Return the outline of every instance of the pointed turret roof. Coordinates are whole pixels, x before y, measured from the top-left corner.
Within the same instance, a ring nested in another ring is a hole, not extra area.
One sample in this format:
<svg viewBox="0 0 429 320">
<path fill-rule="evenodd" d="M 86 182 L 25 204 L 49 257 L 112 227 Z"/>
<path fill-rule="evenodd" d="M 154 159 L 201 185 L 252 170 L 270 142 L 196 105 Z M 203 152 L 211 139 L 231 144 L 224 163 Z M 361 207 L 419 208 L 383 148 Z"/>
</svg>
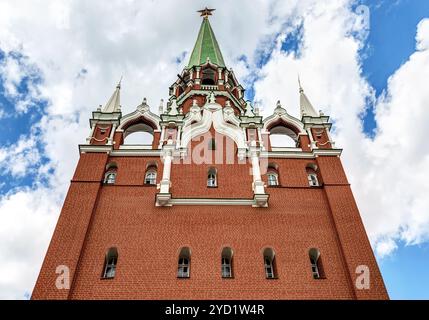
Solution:
<svg viewBox="0 0 429 320">
<path fill-rule="evenodd" d="M 107 113 L 119 112 L 120 110 L 120 96 L 121 80 L 116 87 L 116 88 L 110 99 L 109 99 L 107 103 L 104 107 L 102 111 L 102 112 Z"/>
<path fill-rule="evenodd" d="M 221 67 L 225 67 L 225 65 L 222 54 L 215 36 L 210 24 L 208 17 L 214 9 L 205 8 L 205 9 L 199 11 L 203 17 L 203 20 L 199 32 L 197 39 L 188 64 L 188 68 L 189 68 L 203 64 L 207 61 L 207 58 L 209 58 L 211 63 L 215 64 Z"/>
<path fill-rule="evenodd" d="M 318 113 L 317 113 L 309 100 L 305 94 L 303 89 L 301 85 L 299 77 L 298 78 L 299 87 L 300 97 L 300 109 L 301 117 L 305 116 L 318 117 L 319 117 Z"/>
</svg>

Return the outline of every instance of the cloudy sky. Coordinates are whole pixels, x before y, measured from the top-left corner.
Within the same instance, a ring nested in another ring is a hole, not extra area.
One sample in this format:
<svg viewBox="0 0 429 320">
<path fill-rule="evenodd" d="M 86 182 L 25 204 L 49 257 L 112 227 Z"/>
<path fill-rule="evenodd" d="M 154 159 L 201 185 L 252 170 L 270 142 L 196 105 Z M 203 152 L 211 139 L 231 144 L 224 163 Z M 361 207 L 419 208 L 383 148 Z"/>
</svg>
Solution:
<svg viewBox="0 0 429 320">
<path fill-rule="evenodd" d="M 425 267 L 429 264 L 429 149 L 425 144 L 429 131 L 429 2 L 417 0 L 362 0 L 202 1 L 83 1 L 1 0 L 0 6 L 0 218 L 0 299 L 25 299 L 30 296 L 78 158 L 78 144 L 84 142 L 89 133 L 88 119 L 97 106 L 106 102 L 122 75 L 122 104 L 124 113 L 132 112 L 145 96 L 155 113 L 161 98 L 168 99 L 168 88 L 187 62 L 202 19 L 194 12 L 208 5 L 217 8 L 211 22 L 227 65 L 232 67 L 246 90 L 247 99 L 258 102 L 266 115 L 271 113 L 279 99 L 291 115 L 299 116 L 297 74 L 312 103 L 331 117 L 334 123 L 333 134 L 337 147 L 344 148 L 343 161 L 391 298 L 429 298 L 429 278 Z"/>
</svg>

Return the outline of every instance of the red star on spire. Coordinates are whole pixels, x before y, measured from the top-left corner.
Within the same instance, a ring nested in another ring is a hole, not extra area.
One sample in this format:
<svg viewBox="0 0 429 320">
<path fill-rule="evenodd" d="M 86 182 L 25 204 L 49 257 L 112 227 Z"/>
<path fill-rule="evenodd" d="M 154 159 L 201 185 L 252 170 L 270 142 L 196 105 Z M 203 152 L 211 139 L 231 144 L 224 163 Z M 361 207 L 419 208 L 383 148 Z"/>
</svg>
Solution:
<svg viewBox="0 0 429 320">
<path fill-rule="evenodd" d="M 212 15 L 212 12 L 216 10 L 217 9 L 210 9 L 206 7 L 203 9 L 196 12 L 202 13 L 201 14 L 201 16 L 205 18 L 208 18 L 209 15 Z"/>
</svg>

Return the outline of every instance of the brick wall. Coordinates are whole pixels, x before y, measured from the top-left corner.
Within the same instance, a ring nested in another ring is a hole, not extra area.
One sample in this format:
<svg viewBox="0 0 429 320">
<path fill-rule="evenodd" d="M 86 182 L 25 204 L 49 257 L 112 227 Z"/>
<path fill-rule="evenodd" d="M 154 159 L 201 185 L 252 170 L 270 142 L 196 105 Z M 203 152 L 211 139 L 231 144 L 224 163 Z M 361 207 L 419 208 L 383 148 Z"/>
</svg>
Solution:
<svg viewBox="0 0 429 320">
<path fill-rule="evenodd" d="M 319 157 L 315 160 L 291 159 L 269 159 L 278 164 L 281 186 L 266 189 L 270 195 L 269 208 L 253 208 L 249 206 L 188 206 L 154 207 L 156 187 L 143 185 L 145 170 L 149 163 L 158 162 L 158 183 L 162 174 L 162 164 L 159 158 L 125 157 L 114 157 L 109 160 L 105 154 L 82 154 L 32 298 L 110 299 L 114 298 L 135 299 L 365 299 L 388 297 L 339 158 L 335 157 Z M 192 165 L 174 164 L 172 168 L 172 197 L 233 197 L 252 198 L 250 165 L 214 165 L 218 171 L 218 188 L 208 190 L 206 183 L 208 165 Z M 56 276 L 55 267 L 59 264 L 69 264 L 74 277 L 71 290 L 57 290 L 54 285 Z M 189 279 L 178 279 L 176 275 L 179 250 L 186 245 L 191 249 L 191 275 Z M 105 255 L 110 246 L 118 249 L 117 273 L 114 279 L 101 279 Z M 312 279 L 308 250 L 314 247 L 320 249 L 326 279 Z M 371 290 L 356 290 L 354 285 L 356 265 L 367 264 L 371 272 Z M 264 273 L 263 250 L 266 246 L 275 250 L 278 278 L 267 280 Z M 231 247 L 233 251 L 233 279 L 221 279 L 221 253 L 223 247 Z M 308 187 L 305 168 L 308 163 L 317 163 L 325 186 L 316 188 Z M 117 184 L 113 185 L 101 185 L 104 167 L 111 159 L 118 164 Z"/>
</svg>

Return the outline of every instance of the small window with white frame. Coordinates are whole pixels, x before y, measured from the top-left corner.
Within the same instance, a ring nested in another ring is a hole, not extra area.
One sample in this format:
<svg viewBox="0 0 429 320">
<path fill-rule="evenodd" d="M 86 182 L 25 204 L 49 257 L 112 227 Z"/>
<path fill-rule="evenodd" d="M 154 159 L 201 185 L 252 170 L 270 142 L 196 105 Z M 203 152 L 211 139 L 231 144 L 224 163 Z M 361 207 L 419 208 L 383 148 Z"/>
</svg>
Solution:
<svg viewBox="0 0 429 320">
<path fill-rule="evenodd" d="M 319 186 L 318 177 L 317 179 L 317 174 L 313 173 L 309 173 L 308 176 L 308 178 L 309 186 L 314 187 Z"/>
<path fill-rule="evenodd" d="M 116 180 L 116 172 L 107 172 L 105 176 L 105 178 L 104 183 L 107 184 L 115 184 Z"/>
<path fill-rule="evenodd" d="M 118 252 L 116 248 L 110 248 L 107 253 L 105 259 L 105 264 L 102 278 L 108 279 L 110 278 L 114 278 L 116 274 L 116 269 L 118 258 Z"/>
<path fill-rule="evenodd" d="M 274 172 L 268 172 L 267 177 L 268 175 L 268 186 L 277 186 L 279 185 L 278 180 L 278 174 Z"/>
<path fill-rule="evenodd" d="M 208 172 L 207 181 L 207 187 L 217 187 L 217 170 L 214 168 L 210 168 Z"/>
<path fill-rule="evenodd" d="M 325 278 L 325 277 L 321 262 L 320 253 L 319 249 L 315 248 L 311 248 L 309 251 L 309 255 L 312 275 L 314 279 L 321 279 Z"/>
<path fill-rule="evenodd" d="M 189 248 L 185 247 L 183 248 L 182 248 L 179 255 L 177 277 L 180 278 L 189 278 L 190 276 L 190 252 Z"/>
<path fill-rule="evenodd" d="M 263 255 L 264 257 L 264 263 L 265 275 L 267 279 L 274 279 L 278 276 L 276 276 L 275 263 L 275 254 L 272 248 L 266 248 Z"/>
<path fill-rule="evenodd" d="M 156 181 L 157 175 L 156 167 L 149 167 L 146 172 L 145 177 L 145 179 L 144 183 L 148 185 L 156 185 Z"/>
<path fill-rule="evenodd" d="M 226 248 L 223 248 L 221 258 L 221 272 L 222 278 L 232 278 L 232 249 L 228 247 L 224 247 Z"/>
<path fill-rule="evenodd" d="M 106 166 L 106 170 L 103 183 L 104 182 L 106 184 L 115 184 L 116 180 L 117 172 L 117 167 L 115 163 L 110 163 Z"/>
<path fill-rule="evenodd" d="M 320 186 L 320 185 L 317 172 L 318 170 L 317 166 L 315 164 L 311 163 L 307 165 L 306 170 L 308 181 L 309 186 L 311 187 L 315 187 Z"/>
<path fill-rule="evenodd" d="M 267 169 L 267 178 L 268 186 L 270 187 L 274 186 L 278 186 L 280 185 L 279 180 L 278 165 L 275 163 L 269 163 Z"/>
</svg>

